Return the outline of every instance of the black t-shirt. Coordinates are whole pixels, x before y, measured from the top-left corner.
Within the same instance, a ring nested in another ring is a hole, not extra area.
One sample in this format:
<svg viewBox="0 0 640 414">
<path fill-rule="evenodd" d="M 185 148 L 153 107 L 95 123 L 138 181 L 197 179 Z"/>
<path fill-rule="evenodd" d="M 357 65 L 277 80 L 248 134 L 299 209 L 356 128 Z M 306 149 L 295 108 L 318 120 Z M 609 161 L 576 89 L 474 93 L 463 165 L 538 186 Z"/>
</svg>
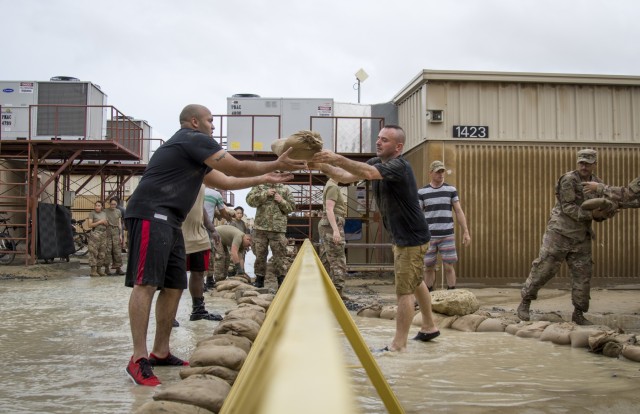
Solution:
<svg viewBox="0 0 640 414">
<path fill-rule="evenodd" d="M 221 146 L 208 135 L 192 129 L 182 128 L 155 152 L 145 170 L 140 182 L 128 202 L 126 210 L 126 218 L 139 218 L 163 222 L 179 228 L 195 202 L 204 177 L 211 169 L 203 162 L 210 156 L 222 150 Z"/>
<path fill-rule="evenodd" d="M 411 165 L 400 155 L 399 157 L 383 163 L 379 157 L 371 158 L 367 163 L 377 168 L 383 178 L 379 180 L 372 181 L 372 185 L 375 199 L 382 216 L 385 229 L 391 233 L 393 244 L 403 247 L 418 246 L 427 243 L 430 239 L 428 225 L 419 205 L 416 180 Z"/>
</svg>

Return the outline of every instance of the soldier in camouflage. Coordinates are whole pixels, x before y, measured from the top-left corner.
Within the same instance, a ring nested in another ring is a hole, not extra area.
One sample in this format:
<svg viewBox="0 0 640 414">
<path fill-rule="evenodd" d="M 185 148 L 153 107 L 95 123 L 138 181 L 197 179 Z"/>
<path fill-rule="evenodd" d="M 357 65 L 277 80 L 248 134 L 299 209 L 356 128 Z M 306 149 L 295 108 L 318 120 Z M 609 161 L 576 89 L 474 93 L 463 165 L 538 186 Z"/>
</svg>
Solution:
<svg viewBox="0 0 640 414">
<path fill-rule="evenodd" d="M 91 268 L 90 276 L 105 276 L 106 274 L 102 269 L 103 265 L 108 271 L 108 265 L 105 259 L 107 247 L 107 234 L 108 222 L 107 217 L 103 209 L 103 205 L 101 201 L 96 201 L 94 205 L 94 210 L 89 213 L 87 221 L 88 226 L 91 230 L 89 237 L 88 249 L 89 257 L 89 264 Z"/>
<path fill-rule="evenodd" d="M 105 209 L 105 213 L 109 224 L 108 227 L 106 237 L 105 266 L 105 273 L 109 275 L 109 262 L 114 267 L 116 275 L 124 275 L 122 268 L 122 248 L 123 242 L 122 215 L 118 207 L 118 199 L 114 197 L 109 200 L 109 208 Z"/>
<path fill-rule="evenodd" d="M 256 278 L 255 287 L 264 287 L 264 283 L 267 267 L 268 248 L 270 247 L 274 258 L 274 264 L 279 288 L 287 272 L 285 260 L 287 244 L 286 232 L 287 228 L 287 215 L 296 209 L 295 201 L 288 187 L 282 184 L 262 184 L 252 188 L 247 196 L 246 200 L 248 205 L 257 209 L 254 224 L 254 229 L 252 249 L 256 258 L 254 268 Z"/>
<path fill-rule="evenodd" d="M 220 225 L 215 228 L 220 236 L 220 243 L 216 245 L 214 265 L 214 270 L 215 280 L 218 281 L 226 279 L 229 265 L 233 265 L 233 275 L 246 274 L 244 267 L 243 259 L 246 249 L 250 247 L 252 243 L 252 236 L 231 225 Z"/>
<path fill-rule="evenodd" d="M 522 300 L 517 310 L 518 317 L 527 322 L 530 318 L 530 303 L 537 298 L 538 291 L 552 278 L 556 275 L 563 261 L 567 262 L 571 278 L 573 311 L 572 321 L 579 325 L 592 325 L 584 316 L 583 313 L 588 311 L 590 296 L 590 282 L 592 274 L 592 240 L 595 236 L 591 226 L 592 220 L 602 221 L 615 215 L 615 209 L 607 210 L 598 209 L 589 211 L 581 208 L 581 203 L 595 196 L 584 193 L 582 183 L 589 181 L 600 183 L 602 182 L 594 173 L 597 162 L 597 151 L 590 149 L 579 150 L 577 160 L 578 168 L 563 175 L 557 183 L 555 192 L 557 201 L 552 211 L 543 239 L 538 258 L 533 261 L 530 273 L 521 292 Z"/>
<path fill-rule="evenodd" d="M 346 202 L 341 192 L 337 182 L 329 178 L 323 190 L 323 214 L 318 226 L 318 231 L 320 242 L 320 258 L 322 262 L 341 298 L 344 300 L 348 299 L 343 292 L 347 270 L 345 247 L 345 239 L 344 226 L 347 209 Z"/>
<path fill-rule="evenodd" d="M 633 180 L 625 187 L 616 187 L 596 182 L 588 182 L 583 184 L 585 191 L 590 194 L 592 193 L 599 197 L 603 196 L 617 203 L 618 208 L 640 208 L 640 177 L 638 177 Z"/>
</svg>

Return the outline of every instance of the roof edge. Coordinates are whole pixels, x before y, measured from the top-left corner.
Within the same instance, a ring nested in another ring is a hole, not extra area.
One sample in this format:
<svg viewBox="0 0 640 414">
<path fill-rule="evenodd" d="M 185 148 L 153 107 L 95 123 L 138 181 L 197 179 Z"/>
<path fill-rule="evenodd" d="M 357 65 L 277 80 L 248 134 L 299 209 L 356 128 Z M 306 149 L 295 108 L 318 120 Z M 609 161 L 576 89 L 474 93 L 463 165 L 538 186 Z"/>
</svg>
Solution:
<svg viewBox="0 0 640 414">
<path fill-rule="evenodd" d="M 640 86 L 640 76 L 583 74 L 553 73 L 518 72 L 465 71 L 435 70 L 423 69 L 392 98 L 392 102 L 397 103 L 403 100 L 423 84 L 432 81 L 458 81 L 491 82 L 536 83 L 571 84 L 596 85 L 617 85 Z"/>
</svg>

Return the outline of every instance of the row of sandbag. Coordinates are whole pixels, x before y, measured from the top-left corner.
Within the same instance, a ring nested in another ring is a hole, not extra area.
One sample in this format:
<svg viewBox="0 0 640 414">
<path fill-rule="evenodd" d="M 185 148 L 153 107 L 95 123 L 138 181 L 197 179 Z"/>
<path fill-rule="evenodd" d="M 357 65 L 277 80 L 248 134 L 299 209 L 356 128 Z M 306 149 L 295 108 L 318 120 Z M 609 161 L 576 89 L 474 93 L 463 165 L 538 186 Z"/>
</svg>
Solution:
<svg viewBox="0 0 640 414">
<path fill-rule="evenodd" d="M 153 401 L 147 402 L 134 412 L 138 414 L 163 413 L 194 414 L 206 414 L 219 412 L 245 360 L 265 318 L 267 310 L 274 296 L 270 294 L 262 294 L 240 277 L 233 277 L 217 284 L 216 291 L 213 295 L 236 299 L 238 303 L 238 307 L 227 312 L 222 320 L 213 331 L 213 335 L 198 342 L 189 360 L 190 366 L 181 369 L 180 374 L 182 381 L 161 390 L 153 396 Z"/>
<path fill-rule="evenodd" d="M 605 326 L 580 326 L 570 322 L 556 322 L 544 321 L 522 322 L 515 318 L 511 320 L 503 317 L 494 317 L 487 311 L 479 310 L 474 313 L 460 316 L 455 315 L 451 316 L 434 313 L 435 322 L 440 329 L 448 328 L 466 332 L 505 332 L 524 338 L 536 338 L 542 341 L 548 341 L 560 345 L 570 345 L 577 348 L 587 348 L 593 352 L 616 358 L 621 356 L 636 362 L 640 362 L 640 347 L 637 335 L 620 333 Z M 378 304 L 373 304 L 358 311 L 358 315 L 364 317 L 376 317 L 391 320 L 396 318 L 397 306 L 382 306 Z M 411 324 L 421 327 L 422 321 L 421 313 L 417 312 Z"/>
</svg>

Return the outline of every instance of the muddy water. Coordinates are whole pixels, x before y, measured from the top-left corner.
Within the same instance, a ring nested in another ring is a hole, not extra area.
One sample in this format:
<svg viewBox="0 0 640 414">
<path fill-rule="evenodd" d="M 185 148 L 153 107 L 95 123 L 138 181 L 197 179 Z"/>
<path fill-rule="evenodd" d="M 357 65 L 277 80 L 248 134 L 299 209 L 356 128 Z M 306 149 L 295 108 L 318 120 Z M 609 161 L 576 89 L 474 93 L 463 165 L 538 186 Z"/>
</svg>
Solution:
<svg viewBox="0 0 640 414">
<path fill-rule="evenodd" d="M 0 365 L 0 413 L 127 413 L 151 399 L 155 389 L 134 386 L 123 372 L 131 352 L 127 307 L 130 290 L 124 287 L 122 277 L 97 278 L 71 277 L 63 280 L 34 281 L 0 281 Z M 433 343 L 410 343 L 409 353 L 377 356 L 378 363 L 407 412 L 505 413 L 635 413 L 640 402 L 640 364 L 591 355 L 583 350 L 495 333 L 476 334 L 447 330 Z M 188 320 L 191 300 L 186 292 L 177 314 L 182 326 L 174 330 L 171 349 L 177 355 L 187 358 L 198 340 L 210 334 L 216 322 Z M 394 322 L 375 319 L 355 318 L 366 341 L 372 347 L 383 347 L 393 334 Z M 352 370 L 359 402 L 364 413 L 385 413 L 384 407 L 360 368 Z M 155 371 L 164 384 L 179 382 L 178 369 L 160 367 Z M 208 298 L 209 310 L 222 312 L 235 306 L 231 301 Z M 349 363 L 358 364 L 350 348 L 345 343 Z M 150 337 L 154 326 L 152 318 Z"/>
</svg>

